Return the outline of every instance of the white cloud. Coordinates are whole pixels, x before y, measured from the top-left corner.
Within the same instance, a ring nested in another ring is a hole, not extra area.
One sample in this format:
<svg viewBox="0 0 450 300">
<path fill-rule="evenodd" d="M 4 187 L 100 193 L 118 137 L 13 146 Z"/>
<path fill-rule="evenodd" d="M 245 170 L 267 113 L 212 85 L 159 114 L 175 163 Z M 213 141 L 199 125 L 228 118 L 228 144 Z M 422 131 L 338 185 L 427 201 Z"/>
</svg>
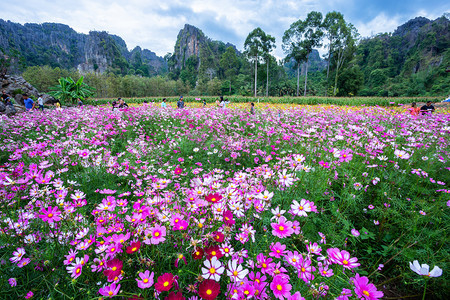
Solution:
<svg viewBox="0 0 450 300">
<path fill-rule="evenodd" d="M 355 25 L 361 37 L 370 37 L 379 33 L 392 32 L 401 24 L 400 20 L 400 16 L 389 17 L 383 13 L 381 13 L 367 23 L 360 22 Z"/>
</svg>

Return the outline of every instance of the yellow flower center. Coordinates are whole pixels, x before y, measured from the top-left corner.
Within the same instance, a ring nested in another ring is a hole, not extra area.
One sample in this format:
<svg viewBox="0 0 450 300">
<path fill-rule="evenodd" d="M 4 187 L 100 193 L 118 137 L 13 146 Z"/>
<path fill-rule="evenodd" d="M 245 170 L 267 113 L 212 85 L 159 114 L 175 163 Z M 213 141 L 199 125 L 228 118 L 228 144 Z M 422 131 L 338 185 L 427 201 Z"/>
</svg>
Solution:
<svg viewBox="0 0 450 300">
<path fill-rule="evenodd" d="M 233 273 L 234 276 L 237 276 L 238 274 L 237 270 L 236 272 L 235 270 Z"/>
<path fill-rule="evenodd" d="M 365 290 L 363 292 L 364 295 L 369 296 L 370 296 L 369 292 Z"/>
<path fill-rule="evenodd" d="M 343 260 L 343 264 L 346 265 L 348 264 L 348 261 L 347 260 Z"/>
<path fill-rule="evenodd" d="M 306 270 L 306 269 L 302 267 L 301 270 L 303 272 L 307 271 Z"/>
<path fill-rule="evenodd" d="M 48 213 L 48 218 L 52 218 L 53 216 L 53 214 L 51 212 L 49 215 Z"/>
<path fill-rule="evenodd" d="M 279 226 L 279 230 L 282 231 L 284 230 L 284 227 L 283 226 Z"/>
<path fill-rule="evenodd" d="M 211 255 L 216 256 L 216 251 L 212 251 L 211 254 Z"/>
<path fill-rule="evenodd" d="M 211 274 L 215 274 L 216 272 L 215 268 L 210 268 L 210 272 Z"/>
<path fill-rule="evenodd" d="M 166 282 L 164 282 L 163 286 L 166 287 L 170 284 L 169 283 L 167 280 Z"/>
<path fill-rule="evenodd" d="M 209 288 L 206 292 L 207 295 L 211 295 L 212 294 L 212 290 L 210 289 Z"/>
<path fill-rule="evenodd" d="M 146 277 L 143 281 L 145 283 L 147 283 L 149 281 Z"/>
<path fill-rule="evenodd" d="M 156 237 L 157 237 L 161 234 L 159 232 L 155 232 L 154 235 Z"/>
<path fill-rule="evenodd" d="M 282 290 L 282 286 L 278 284 L 277 286 L 277 290 L 280 291 Z"/>
<path fill-rule="evenodd" d="M 138 248 L 134 247 L 130 250 L 133 252 L 135 252 L 137 249 Z"/>
</svg>

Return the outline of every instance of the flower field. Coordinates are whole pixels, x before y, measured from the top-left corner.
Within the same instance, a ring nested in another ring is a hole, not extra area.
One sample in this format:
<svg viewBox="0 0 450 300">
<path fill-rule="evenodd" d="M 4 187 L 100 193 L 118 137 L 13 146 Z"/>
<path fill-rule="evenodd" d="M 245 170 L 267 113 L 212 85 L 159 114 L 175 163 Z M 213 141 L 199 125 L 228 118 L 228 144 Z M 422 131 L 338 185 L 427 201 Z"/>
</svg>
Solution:
<svg viewBox="0 0 450 300">
<path fill-rule="evenodd" d="M 259 105 L 254 116 L 244 104 L 231 105 L 228 109 L 202 108 L 197 104 L 182 110 L 146 104 L 112 112 L 110 106 L 90 106 L 21 114 L 12 118 L 0 117 L 0 299 L 94 299 L 110 297 L 132 299 L 372 299 L 403 296 L 445 299 L 448 294 L 450 175 L 450 111 L 438 111 L 431 116 L 411 116 L 399 108 L 332 106 Z"/>
</svg>

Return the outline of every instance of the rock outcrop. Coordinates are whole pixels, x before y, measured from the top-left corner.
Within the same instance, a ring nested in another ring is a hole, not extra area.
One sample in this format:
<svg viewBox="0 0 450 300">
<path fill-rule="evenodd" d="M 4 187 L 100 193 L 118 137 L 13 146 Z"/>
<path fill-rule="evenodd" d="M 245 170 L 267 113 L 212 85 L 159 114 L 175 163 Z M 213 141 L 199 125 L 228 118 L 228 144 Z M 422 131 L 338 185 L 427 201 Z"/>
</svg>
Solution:
<svg viewBox="0 0 450 300">
<path fill-rule="evenodd" d="M 10 95 L 14 98 L 16 104 L 23 106 L 24 104 L 22 94 L 26 94 L 36 99 L 41 95 L 38 90 L 29 83 L 21 76 L 7 75 L 0 79 L 0 91 L 6 90 L 4 91 Z M 43 94 L 42 97 L 45 103 L 52 103 L 55 101 L 54 97 L 47 94 Z"/>
</svg>

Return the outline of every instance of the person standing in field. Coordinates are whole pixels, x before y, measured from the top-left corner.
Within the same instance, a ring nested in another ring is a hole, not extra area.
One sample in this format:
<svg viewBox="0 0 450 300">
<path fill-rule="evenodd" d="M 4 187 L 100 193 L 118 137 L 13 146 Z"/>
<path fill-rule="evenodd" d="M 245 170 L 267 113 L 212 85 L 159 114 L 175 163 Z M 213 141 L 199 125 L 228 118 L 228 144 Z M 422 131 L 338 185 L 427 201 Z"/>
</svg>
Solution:
<svg viewBox="0 0 450 300">
<path fill-rule="evenodd" d="M 183 96 L 180 96 L 180 97 L 177 103 L 177 108 L 179 109 L 183 109 L 185 105 L 183 100 Z"/>
<path fill-rule="evenodd" d="M 43 113 L 44 110 L 44 101 L 41 94 L 40 96 L 39 94 L 38 100 L 39 110 L 40 108 Z"/>
<path fill-rule="evenodd" d="M 28 112 L 35 108 L 35 104 L 34 101 L 25 94 L 22 95 L 23 98 L 25 107 Z"/>
<path fill-rule="evenodd" d="M 167 106 L 166 102 L 166 98 L 163 98 L 161 105 L 161 108 L 166 108 Z"/>
<path fill-rule="evenodd" d="M 250 112 L 253 116 L 255 113 L 254 103 L 252 101 L 250 104 Z"/>
</svg>

